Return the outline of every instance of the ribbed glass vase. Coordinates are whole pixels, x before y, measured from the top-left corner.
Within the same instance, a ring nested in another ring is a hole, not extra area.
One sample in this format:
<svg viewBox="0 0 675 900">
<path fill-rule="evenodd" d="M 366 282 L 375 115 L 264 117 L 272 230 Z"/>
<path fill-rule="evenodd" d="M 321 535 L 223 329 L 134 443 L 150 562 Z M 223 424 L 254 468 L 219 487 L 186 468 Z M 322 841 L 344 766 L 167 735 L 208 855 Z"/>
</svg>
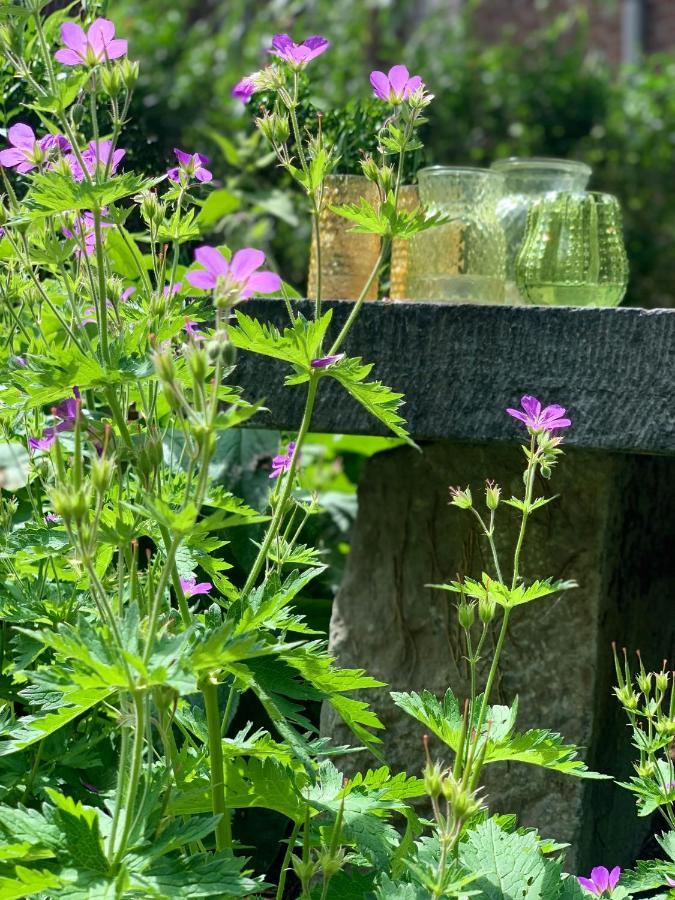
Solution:
<svg viewBox="0 0 675 900">
<path fill-rule="evenodd" d="M 516 279 L 519 290 L 529 303 L 589 306 L 615 306 L 624 296 L 628 280 L 628 263 L 622 234 L 621 211 L 617 199 L 611 195 L 591 192 L 561 192 L 544 195 L 529 211 L 524 242 L 516 262 Z"/>
<path fill-rule="evenodd" d="M 587 164 L 578 161 L 552 158 L 512 158 L 496 160 L 491 166 L 491 170 L 501 174 L 504 179 L 504 192 L 497 205 L 497 215 L 504 229 L 506 241 L 506 302 L 515 304 L 524 302 L 515 283 L 515 262 L 523 242 L 529 209 L 542 195 L 552 191 L 583 191 L 587 186 L 592 170 Z"/>
<path fill-rule="evenodd" d="M 505 259 L 504 233 L 496 215 L 496 207 L 503 190 L 502 176 L 485 169 L 441 166 L 423 169 L 418 174 L 420 202 L 431 212 L 439 212 L 447 217 L 448 222 L 415 235 L 410 242 L 408 265 L 408 294 L 410 298 L 457 303 L 502 303 L 504 299 Z"/>
</svg>

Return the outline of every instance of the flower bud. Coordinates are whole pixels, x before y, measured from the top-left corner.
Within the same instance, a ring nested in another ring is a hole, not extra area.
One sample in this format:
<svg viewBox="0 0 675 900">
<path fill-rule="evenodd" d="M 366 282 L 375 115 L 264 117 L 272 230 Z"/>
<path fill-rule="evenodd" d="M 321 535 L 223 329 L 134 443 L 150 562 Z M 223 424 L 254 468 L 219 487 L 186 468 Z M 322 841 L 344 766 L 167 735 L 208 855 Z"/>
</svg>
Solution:
<svg viewBox="0 0 675 900">
<path fill-rule="evenodd" d="M 186 351 L 185 353 L 190 371 L 197 382 L 202 383 L 206 377 L 208 369 L 208 363 L 206 351 L 193 345 L 186 345 Z"/>
<path fill-rule="evenodd" d="M 124 81 L 120 65 L 114 65 L 109 68 L 103 68 L 100 75 L 102 88 L 105 94 L 113 99 L 118 97 L 121 93 L 124 87 Z"/>
<path fill-rule="evenodd" d="M 634 693 L 629 685 L 627 683 L 622 687 L 613 689 L 619 701 L 626 710 L 633 711 L 637 709 L 639 700 L 638 695 Z"/>
<path fill-rule="evenodd" d="M 300 857 L 293 853 L 291 860 L 294 872 L 303 885 L 308 883 L 314 875 L 317 870 L 317 865 L 315 861 L 311 859 L 307 860 L 306 862 Z"/>
<path fill-rule="evenodd" d="M 82 122 L 84 118 L 85 112 L 85 106 L 81 103 L 77 103 L 71 108 L 70 112 L 71 120 L 75 126 L 79 126 Z"/>
<path fill-rule="evenodd" d="M 379 168 L 372 156 L 368 155 L 360 162 L 363 174 L 368 180 L 378 184 Z"/>
<path fill-rule="evenodd" d="M 471 790 L 467 788 L 448 771 L 445 775 L 442 781 L 442 791 L 443 795 L 447 801 L 455 818 L 462 821 L 475 814 L 480 808 L 481 804 Z"/>
<path fill-rule="evenodd" d="M 442 792 L 442 781 L 443 773 L 439 762 L 433 763 L 427 762 L 423 771 L 423 776 L 425 791 L 428 796 L 433 799 L 438 798 Z"/>
<path fill-rule="evenodd" d="M 485 488 L 485 499 L 487 508 L 492 511 L 496 510 L 500 502 L 501 488 L 492 481 L 487 480 Z"/>
<path fill-rule="evenodd" d="M 145 221 L 151 224 L 160 225 L 164 220 L 166 213 L 166 205 L 161 203 L 156 193 L 152 191 L 144 191 L 133 198 L 140 204 L 140 212 Z"/>
<path fill-rule="evenodd" d="M 0 226 L 5 225 L 8 220 L 9 215 L 8 211 L 0 198 Z"/>
<path fill-rule="evenodd" d="M 103 495 L 108 490 L 114 473 L 114 461 L 104 456 L 102 456 L 93 461 L 91 468 L 91 480 L 93 489 L 97 495 Z"/>
<path fill-rule="evenodd" d="M 139 66 L 138 62 L 129 60 L 128 58 L 125 58 L 120 65 L 121 76 L 124 84 L 127 90 L 132 90 L 138 80 L 139 74 Z"/>
<path fill-rule="evenodd" d="M 171 353 L 166 351 L 159 351 L 154 353 L 152 357 L 155 369 L 160 379 L 166 382 L 174 382 L 176 375 L 174 363 Z"/>
<path fill-rule="evenodd" d="M 462 509 L 472 509 L 472 495 L 469 487 L 463 490 L 453 487 L 449 487 L 451 497 L 450 504 L 458 507 Z"/>
<path fill-rule="evenodd" d="M 655 774 L 656 770 L 655 763 L 648 759 L 639 764 L 636 764 L 635 768 L 636 772 L 640 778 L 648 778 Z"/>
<path fill-rule="evenodd" d="M 234 365 L 236 358 L 236 347 L 229 342 L 225 331 L 221 330 L 214 333 L 212 338 L 207 344 L 206 349 L 210 363 L 215 363 L 219 361 L 224 365 L 228 367 Z"/>
<path fill-rule="evenodd" d="M 660 693 L 664 693 L 667 691 L 669 682 L 669 673 L 663 671 L 655 674 L 655 684 L 656 688 Z"/>
<path fill-rule="evenodd" d="M 266 112 L 260 117 L 256 118 L 255 123 L 266 139 L 271 143 L 277 145 L 285 144 L 289 137 L 290 131 L 288 117 L 277 113 L 270 113 Z"/>
<path fill-rule="evenodd" d="M 636 680 L 639 688 L 647 700 L 651 692 L 652 680 L 652 674 L 650 673 L 642 672 L 637 675 Z"/>
<path fill-rule="evenodd" d="M 328 848 L 323 848 L 318 854 L 317 863 L 319 868 L 327 878 L 331 878 L 339 872 L 343 867 L 345 859 L 345 851 L 341 848 L 334 853 Z"/>
<path fill-rule="evenodd" d="M 496 602 L 489 594 L 480 598 L 478 604 L 478 612 L 481 623 L 486 625 L 490 623 L 494 617 L 496 608 Z"/>
<path fill-rule="evenodd" d="M 458 617 L 460 626 L 465 630 L 469 630 L 473 625 L 475 618 L 475 611 L 473 603 L 461 602 L 458 605 Z"/>
<path fill-rule="evenodd" d="M 385 197 L 394 189 L 395 177 L 394 168 L 390 165 L 384 165 L 379 168 L 377 181 L 382 193 Z"/>
</svg>

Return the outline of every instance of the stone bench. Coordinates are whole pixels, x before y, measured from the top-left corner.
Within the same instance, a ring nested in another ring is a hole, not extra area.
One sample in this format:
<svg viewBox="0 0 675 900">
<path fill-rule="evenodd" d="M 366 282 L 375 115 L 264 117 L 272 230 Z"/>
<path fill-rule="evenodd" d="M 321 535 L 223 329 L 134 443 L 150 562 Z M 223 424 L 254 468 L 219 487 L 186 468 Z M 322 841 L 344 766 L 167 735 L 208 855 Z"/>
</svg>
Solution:
<svg viewBox="0 0 675 900">
<path fill-rule="evenodd" d="M 603 309 L 481 306 L 381 302 L 365 304 L 346 346 L 349 354 L 375 363 L 373 376 L 408 396 L 403 412 L 422 453 L 404 446 L 369 459 L 359 489 L 359 510 L 344 579 L 333 608 L 330 644 L 342 665 L 363 667 L 395 690 L 430 690 L 441 694 L 449 684 L 462 697 L 467 689 L 456 619 L 447 595 L 424 585 L 491 568 L 470 516 L 448 507 L 448 485 L 471 485 L 479 495 L 485 477 L 498 481 L 506 494 L 519 493 L 522 456 L 517 444 L 523 433 L 504 411 L 526 392 L 566 407 L 574 423 L 565 435 L 566 452 L 550 483 L 539 484 L 539 493 L 562 496 L 533 517 L 522 568 L 526 577 L 574 577 L 580 589 L 514 611 L 498 688 L 505 699 L 520 696 L 519 728 L 548 727 L 580 745 L 588 766 L 625 779 L 630 773 L 629 734 L 612 693 L 613 675 L 610 641 L 641 651 L 650 667 L 672 658 L 675 630 L 675 433 L 675 310 Z M 578 781 L 524 765 L 488 769 L 487 795 L 496 810 L 518 812 L 521 824 L 538 826 L 542 834 L 572 843 L 569 868 L 631 863 L 645 834 L 645 820 L 636 820 L 632 796 L 609 782 Z M 235 377 L 249 398 L 266 397 L 268 427 L 291 432 L 299 427 L 305 388 L 283 388 L 284 365 L 242 354 Z M 393 706 L 384 689 L 368 697 L 387 726 L 382 752 L 390 765 L 416 772 L 422 767 L 421 728 Z M 312 423 L 312 431 L 374 435 L 387 433 L 340 386 L 325 379 Z M 280 301 L 256 300 L 245 311 L 283 327 L 287 315 Z M 508 545 L 516 515 L 501 507 L 502 543 Z M 350 303 L 332 302 L 335 333 L 351 307 Z M 326 714 L 323 727 L 340 741 L 348 739 L 343 729 Z M 312 307 L 304 300 L 299 307 L 309 317 Z"/>
</svg>

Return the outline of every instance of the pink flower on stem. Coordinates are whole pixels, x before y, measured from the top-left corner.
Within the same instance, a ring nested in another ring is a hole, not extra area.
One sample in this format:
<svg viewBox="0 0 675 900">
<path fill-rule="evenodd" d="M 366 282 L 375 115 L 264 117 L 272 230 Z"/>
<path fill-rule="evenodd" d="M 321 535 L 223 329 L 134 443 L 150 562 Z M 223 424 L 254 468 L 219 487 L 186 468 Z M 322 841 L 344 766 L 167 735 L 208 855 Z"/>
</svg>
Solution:
<svg viewBox="0 0 675 900">
<path fill-rule="evenodd" d="M 274 36 L 271 47 L 268 52 L 287 62 L 295 69 L 301 68 L 309 61 L 326 51 L 331 43 L 325 38 L 319 35 L 309 37 L 301 44 L 294 43 L 288 34 L 282 33 Z"/>
<path fill-rule="evenodd" d="M 256 271 L 264 264 L 265 256 L 262 251 L 251 248 L 245 248 L 236 252 L 230 262 L 215 247 L 201 246 L 195 252 L 195 259 L 204 268 L 186 273 L 186 278 L 192 286 L 208 290 L 219 288 L 236 291 L 243 300 L 257 293 L 264 294 L 278 292 L 281 287 L 281 278 L 272 271 Z"/>
<path fill-rule="evenodd" d="M 85 212 L 75 217 L 72 228 L 62 227 L 62 232 L 65 237 L 78 241 L 78 246 L 75 252 L 79 256 L 85 255 L 89 256 L 93 254 L 96 248 L 96 237 L 94 217 L 91 212 Z M 101 227 L 106 228 L 113 227 L 113 223 L 101 221 Z M 107 212 L 107 208 L 101 208 L 102 215 Z M 83 247 L 79 245 L 83 243 Z"/>
<path fill-rule="evenodd" d="M 56 439 L 56 434 L 66 431 L 73 431 L 76 424 L 81 398 L 78 386 L 73 386 L 73 396 L 60 402 L 52 411 L 57 421 L 56 425 L 45 428 L 41 438 L 28 438 L 29 449 L 38 450 L 49 450 Z"/>
<path fill-rule="evenodd" d="M 325 368 L 343 359 L 345 355 L 343 352 L 338 354 L 330 355 L 320 358 L 312 359 L 310 364 L 312 368 Z"/>
<path fill-rule="evenodd" d="M 44 515 L 44 521 L 46 525 L 57 523 L 61 521 L 61 517 L 52 512 L 49 512 Z"/>
<path fill-rule="evenodd" d="M 104 170 L 109 167 L 109 175 L 115 175 L 120 162 L 127 152 L 123 149 L 113 149 L 112 140 L 97 141 L 91 141 L 81 155 L 87 173 L 93 177 L 96 173 L 97 167 L 101 166 Z M 75 154 L 69 154 L 65 159 L 71 170 L 74 180 L 79 182 L 84 180 L 85 174 Z"/>
<path fill-rule="evenodd" d="M 397 105 L 402 103 L 424 85 L 420 76 L 410 76 L 407 67 L 403 65 L 394 65 L 387 74 L 378 70 L 371 71 L 370 82 L 376 97 L 393 105 Z"/>
<path fill-rule="evenodd" d="M 183 285 L 180 280 L 172 285 L 165 285 L 163 289 L 163 296 L 173 296 L 181 290 Z"/>
<path fill-rule="evenodd" d="M 595 896 L 609 895 L 615 888 L 619 880 L 621 873 L 620 867 L 616 866 L 610 871 L 605 867 L 593 867 L 590 878 L 578 877 L 578 880 L 582 887 Z"/>
<path fill-rule="evenodd" d="M 566 409 L 556 404 L 542 408 L 542 404 L 534 396 L 524 395 L 521 399 L 522 410 L 507 408 L 506 412 L 513 417 L 523 422 L 528 428 L 535 432 L 550 431 L 571 426 L 571 420 L 565 417 Z"/>
<path fill-rule="evenodd" d="M 66 22 L 62 24 L 60 34 L 66 49 L 59 49 L 55 54 L 55 59 L 62 64 L 70 66 L 82 64 L 92 66 L 104 61 L 119 58 L 127 53 L 127 40 L 114 39 L 115 27 L 112 21 L 102 18 L 97 18 L 91 25 L 86 33 L 80 25 L 74 22 Z"/>
<path fill-rule="evenodd" d="M 243 77 L 232 89 L 231 92 L 232 97 L 241 101 L 242 103 L 247 104 L 251 98 L 259 89 L 255 75 Z"/>
<path fill-rule="evenodd" d="M 120 296 L 120 300 L 123 302 L 127 300 L 130 296 L 134 294 L 136 290 L 136 286 L 130 286 L 125 289 Z"/>
<path fill-rule="evenodd" d="M 666 876 L 666 881 L 667 885 L 671 887 L 675 887 L 675 878 L 669 877 L 671 876 Z"/>
<path fill-rule="evenodd" d="M 49 149 L 57 148 L 63 152 L 70 150 L 70 143 L 61 135 L 54 135 L 50 134 L 38 140 L 33 131 L 28 125 L 19 123 L 9 128 L 7 135 L 10 147 L 0 152 L 0 165 L 4 167 L 15 167 L 19 173 L 26 173 L 48 160 Z"/>
<path fill-rule="evenodd" d="M 174 152 L 179 162 L 179 166 L 171 168 L 167 171 L 167 175 L 170 180 L 174 182 L 180 182 L 182 175 L 187 182 L 194 177 L 201 182 L 210 182 L 213 178 L 211 171 L 204 167 L 209 162 L 209 158 L 199 153 L 190 154 L 174 147 Z"/>
<path fill-rule="evenodd" d="M 183 327 L 185 332 L 192 340 L 197 341 L 201 341 L 205 340 L 205 335 L 197 330 L 196 327 L 200 323 L 186 319 Z"/>
<path fill-rule="evenodd" d="M 293 442 L 289 442 L 286 453 L 275 456 L 272 461 L 272 471 L 269 477 L 271 479 L 277 478 L 284 473 L 290 470 L 297 443 Z"/>
<path fill-rule="evenodd" d="M 196 595 L 208 594 L 213 589 L 213 585 L 209 582 L 205 582 L 197 583 L 194 576 L 188 577 L 180 577 L 180 586 L 187 600 Z"/>
</svg>

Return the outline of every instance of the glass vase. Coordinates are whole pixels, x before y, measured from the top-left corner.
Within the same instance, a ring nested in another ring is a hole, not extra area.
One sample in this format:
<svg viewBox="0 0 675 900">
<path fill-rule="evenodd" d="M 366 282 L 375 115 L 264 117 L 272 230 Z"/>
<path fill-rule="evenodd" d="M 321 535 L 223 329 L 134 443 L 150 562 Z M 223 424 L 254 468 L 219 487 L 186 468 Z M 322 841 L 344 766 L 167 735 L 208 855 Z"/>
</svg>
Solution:
<svg viewBox="0 0 675 900">
<path fill-rule="evenodd" d="M 628 263 L 623 240 L 620 205 L 613 195 L 594 192 L 561 192 L 545 194 L 529 211 L 524 242 L 516 262 L 516 280 L 520 292 L 530 303 L 584 306 L 616 306 L 624 296 L 628 280 Z"/>
<path fill-rule="evenodd" d="M 448 221 L 416 235 L 410 241 L 408 265 L 408 294 L 410 298 L 456 303 L 502 303 L 504 299 L 505 257 L 505 243 L 503 230 L 496 216 L 496 206 L 503 189 L 503 178 L 498 174 L 481 168 L 438 167 L 425 168 L 418 173 L 420 203 L 430 211 L 443 214 Z"/>
<path fill-rule="evenodd" d="M 524 302 L 515 283 L 515 263 L 524 238 L 528 211 L 534 202 L 544 194 L 553 191 L 584 191 L 587 185 L 592 171 L 588 165 L 579 161 L 550 158 L 518 158 L 514 157 L 495 161 L 490 168 L 504 177 L 504 192 L 497 205 L 497 215 L 504 229 L 506 242 L 506 303 L 516 304 Z"/>
<path fill-rule="evenodd" d="M 410 239 L 399 239 L 392 241 L 390 272 L 390 282 L 389 295 L 392 300 L 408 299 L 408 264 L 410 244 Z M 417 185 L 402 185 L 399 191 L 398 200 L 398 209 L 407 212 L 413 212 L 419 205 L 419 195 Z"/>
<path fill-rule="evenodd" d="M 321 285 L 322 299 L 356 300 L 360 295 L 376 263 L 380 250 L 380 236 L 351 232 L 353 223 L 331 211 L 330 207 L 359 202 L 362 197 L 375 206 L 378 202 L 377 186 L 363 176 L 338 174 L 327 176 L 324 187 L 323 207 L 320 217 L 321 241 Z M 317 291 L 317 252 L 315 234 L 312 238 L 308 279 L 308 297 L 315 300 Z M 369 287 L 365 300 L 376 300 L 378 295 L 378 282 L 377 277 Z"/>
</svg>

